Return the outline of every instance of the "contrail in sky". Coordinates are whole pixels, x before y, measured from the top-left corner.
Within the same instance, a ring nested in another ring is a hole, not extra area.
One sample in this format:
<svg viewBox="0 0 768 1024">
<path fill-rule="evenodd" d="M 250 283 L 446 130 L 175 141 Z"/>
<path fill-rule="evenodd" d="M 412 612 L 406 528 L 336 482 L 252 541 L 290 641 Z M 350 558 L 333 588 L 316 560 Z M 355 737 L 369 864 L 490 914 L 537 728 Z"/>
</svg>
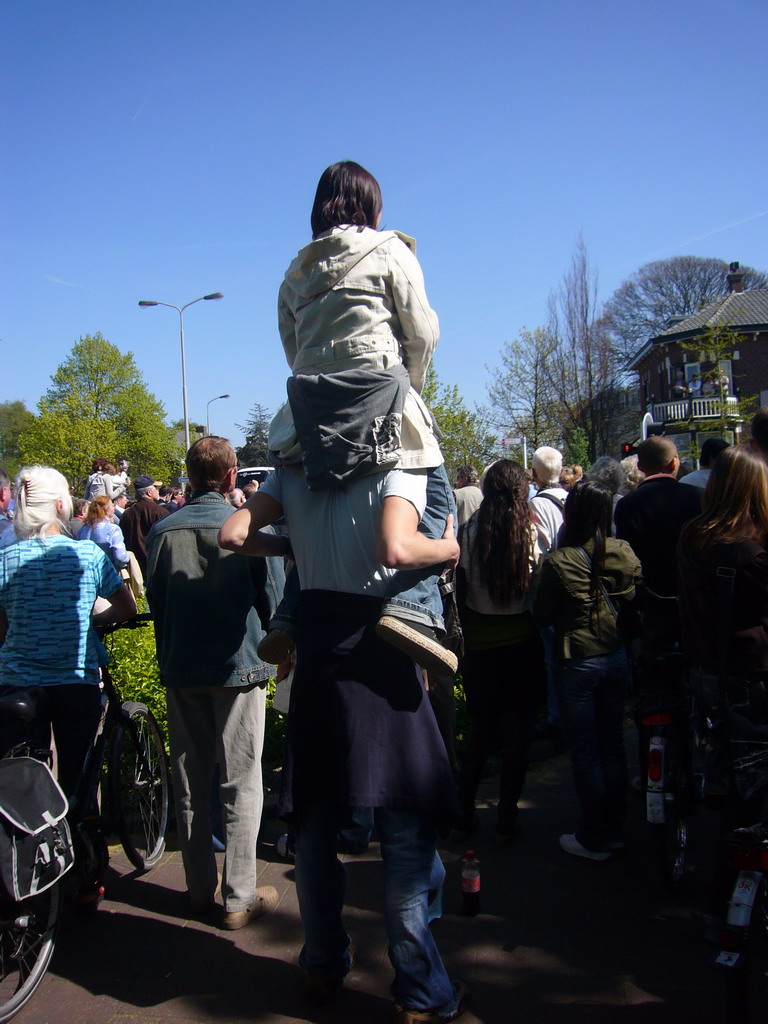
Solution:
<svg viewBox="0 0 768 1024">
<path fill-rule="evenodd" d="M 665 252 L 670 252 L 682 247 L 712 236 L 729 229 L 748 223 L 765 216 L 768 215 L 768 209 L 728 224 L 720 226 L 711 230 L 678 243 L 662 251 L 657 255 L 661 255 Z"/>
<path fill-rule="evenodd" d="M 655 253 L 638 259 L 632 265 L 641 264 L 661 258 L 668 253 L 674 252 L 679 249 L 722 232 L 753 221 L 768 215 L 768 209 L 724 225 L 719 226 L 711 230 L 677 243 Z M 493 314 L 480 319 L 474 320 L 470 323 L 456 327 L 450 332 L 450 336 L 454 336 L 499 320 L 502 315 L 506 315 L 519 309 L 528 309 L 534 303 L 542 301 L 548 297 L 545 293 L 539 296 L 528 296 L 525 301 L 506 307 L 502 313 Z M 620 269 L 616 267 L 609 267 L 607 271 L 615 273 Z M 625 262 L 624 266 L 629 270 L 630 264 Z"/>
<path fill-rule="evenodd" d="M 84 285 L 67 281 L 49 274 L 44 274 L 44 278 L 51 282 L 69 287 L 88 291 L 94 294 L 102 294 L 97 290 Z"/>
<path fill-rule="evenodd" d="M 151 89 L 133 116 L 132 121 L 136 120 L 142 111 L 144 107 L 148 101 L 152 93 Z"/>
</svg>

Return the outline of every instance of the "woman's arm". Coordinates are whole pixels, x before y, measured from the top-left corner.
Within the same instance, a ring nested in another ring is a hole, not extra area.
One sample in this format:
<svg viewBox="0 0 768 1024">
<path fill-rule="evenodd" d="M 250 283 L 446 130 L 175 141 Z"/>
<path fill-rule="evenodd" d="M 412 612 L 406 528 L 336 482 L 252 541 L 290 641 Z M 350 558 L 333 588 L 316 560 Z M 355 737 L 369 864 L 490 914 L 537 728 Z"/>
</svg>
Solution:
<svg viewBox="0 0 768 1024">
<path fill-rule="evenodd" d="M 106 496 L 112 501 L 116 495 L 117 496 L 112 476 L 108 473 L 104 472 L 100 475 L 104 485 Z"/>
<path fill-rule="evenodd" d="M 109 605 L 92 616 L 93 625 L 102 625 L 115 622 L 121 622 L 133 617 L 137 614 L 137 607 L 133 596 L 126 584 L 122 584 L 116 591 L 107 598 Z"/>
<path fill-rule="evenodd" d="M 391 269 L 391 283 L 394 302 L 403 333 L 403 363 L 408 371 L 412 386 L 418 394 L 422 391 L 427 370 L 439 338 L 439 326 L 437 316 L 430 306 L 426 295 L 423 274 L 415 256 L 405 244 L 397 240 L 390 251 Z"/>
<path fill-rule="evenodd" d="M 117 475 L 108 475 L 112 493 L 108 495 L 111 499 L 113 501 L 120 497 L 126 490 L 126 484 L 118 473 Z"/>
<path fill-rule="evenodd" d="M 124 541 L 122 532 L 117 524 L 111 524 L 111 529 L 109 532 L 109 539 L 111 555 L 113 562 L 120 568 L 125 567 L 129 561 L 129 556 Z"/>
<path fill-rule="evenodd" d="M 285 284 L 280 289 L 278 299 L 278 327 L 287 361 L 292 370 L 297 354 L 297 344 L 295 326 L 295 318 L 284 295 Z"/>
</svg>

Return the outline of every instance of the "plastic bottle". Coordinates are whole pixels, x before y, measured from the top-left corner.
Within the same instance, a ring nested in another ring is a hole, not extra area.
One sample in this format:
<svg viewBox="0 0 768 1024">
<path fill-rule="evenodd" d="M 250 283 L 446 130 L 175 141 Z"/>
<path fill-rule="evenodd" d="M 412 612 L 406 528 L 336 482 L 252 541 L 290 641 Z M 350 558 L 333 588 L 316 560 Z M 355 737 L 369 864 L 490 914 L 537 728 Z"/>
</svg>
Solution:
<svg viewBox="0 0 768 1024">
<path fill-rule="evenodd" d="M 480 910 L 480 875 L 479 864 L 476 859 L 474 851 L 470 850 L 465 853 L 461 876 L 462 900 L 462 908 L 464 916 L 476 916 Z"/>
<path fill-rule="evenodd" d="M 286 833 L 279 837 L 276 844 L 277 855 L 286 860 L 291 862 L 295 861 L 295 847 L 292 835 Z"/>
</svg>

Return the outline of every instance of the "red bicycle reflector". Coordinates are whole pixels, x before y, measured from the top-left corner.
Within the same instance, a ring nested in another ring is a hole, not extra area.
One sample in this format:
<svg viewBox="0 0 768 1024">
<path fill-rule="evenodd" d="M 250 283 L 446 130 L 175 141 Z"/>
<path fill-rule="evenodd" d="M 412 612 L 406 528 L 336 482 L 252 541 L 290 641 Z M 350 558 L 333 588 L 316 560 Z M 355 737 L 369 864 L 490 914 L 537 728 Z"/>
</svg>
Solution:
<svg viewBox="0 0 768 1024">
<path fill-rule="evenodd" d="M 645 716 L 641 718 L 641 724 L 646 725 L 671 725 L 673 717 L 671 712 L 662 712 Z"/>
<path fill-rule="evenodd" d="M 648 777 L 651 782 L 658 782 L 661 780 L 663 759 L 662 748 L 658 747 L 653 747 L 649 750 L 648 759 Z"/>
<path fill-rule="evenodd" d="M 748 928 L 733 927 L 726 924 L 720 928 L 719 935 L 721 949 L 736 954 L 740 953 L 743 949 L 748 933 Z"/>
<path fill-rule="evenodd" d="M 731 863 L 740 869 L 758 871 L 768 871 L 768 848 L 761 846 L 728 846 L 728 856 Z"/>
</svg>

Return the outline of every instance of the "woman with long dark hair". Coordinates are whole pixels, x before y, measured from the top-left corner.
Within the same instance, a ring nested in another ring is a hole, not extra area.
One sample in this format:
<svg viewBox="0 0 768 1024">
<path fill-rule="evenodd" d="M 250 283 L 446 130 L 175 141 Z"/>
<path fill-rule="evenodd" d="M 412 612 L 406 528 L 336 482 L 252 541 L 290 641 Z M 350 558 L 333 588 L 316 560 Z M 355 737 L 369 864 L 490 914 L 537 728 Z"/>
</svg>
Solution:
<svg viewBox="0 0 768 1024">
<path fill-rule="evenodd" d="M 623 832 L 626 813 L 627 771 L 623 734 L 625 693 L 629 677 L 628 657 L 617 621 L 621 606 L 632 600 L 641 577 L 640 563 L 627 543 L 611 536 L 613 504 L 609 490 L 589 480 L 581 480 L 569 494 L 564 507 L 564 522 L 559 548 L 547 556 L 542 564 L 534 608 L 535 619 L 541 626 L 554 626 L 557 689 L 563 727 L 570 754 L 574 784 L 582 811 L 575 833 L 560 835 L 560 845 L 567 853 L 602 861 L 624 845 Z"/>
<path fill-rule="evenodd" d="M 719 796 L 722 809 L 722 832 L 753 824 L 758 818 L 763 794 L 741 794 L 731 767 L 729 739 L 767 739 L 768 705 L 765 682 L 768 671 L 768 485 L 765 463 L 757 452 L 743 446 L 731 446 L 720 452 L 714 461 L 702 501 L 703 512 L 686 525 L 681 534 L 678 551 L 679 596 L 682 648 L 692 666 L 692 682 L 700 707 L 711 723 L 705 769 L 705 793 Z M 724 857 L 720 857 L 711 893 L 709 911 L 720 918 L 729 887 L 729 876 Z M 733 709 L 725 716 L 720 689 L 725 688 Z"/>
<path fill-rule="evenodd" d="M 459 778 L 459 795 L 464 820 L 454 829 L 456 838 L 469 834 L 476 827 L 475 798 L 489 752 L 496 746 L 503 748 L 496 832 L 498 845 L 509 843 L 519 832 L 518 801 L 524 784 L 529 754 L 532 710 L 545 699 L 545 677 L 543 648 L 528 606 L 529 579 L 543 551 L 539 544 L 537 532 L 531 521 L 528 504 L 528 480 L 522 467 L 512 460 L 499 460 L 488 469 L 483 480 L 483 502 L 462 530 L 459 570 L 465 650 L 462 672 L 467 708 L 472 720 Z"/>
</svg>

